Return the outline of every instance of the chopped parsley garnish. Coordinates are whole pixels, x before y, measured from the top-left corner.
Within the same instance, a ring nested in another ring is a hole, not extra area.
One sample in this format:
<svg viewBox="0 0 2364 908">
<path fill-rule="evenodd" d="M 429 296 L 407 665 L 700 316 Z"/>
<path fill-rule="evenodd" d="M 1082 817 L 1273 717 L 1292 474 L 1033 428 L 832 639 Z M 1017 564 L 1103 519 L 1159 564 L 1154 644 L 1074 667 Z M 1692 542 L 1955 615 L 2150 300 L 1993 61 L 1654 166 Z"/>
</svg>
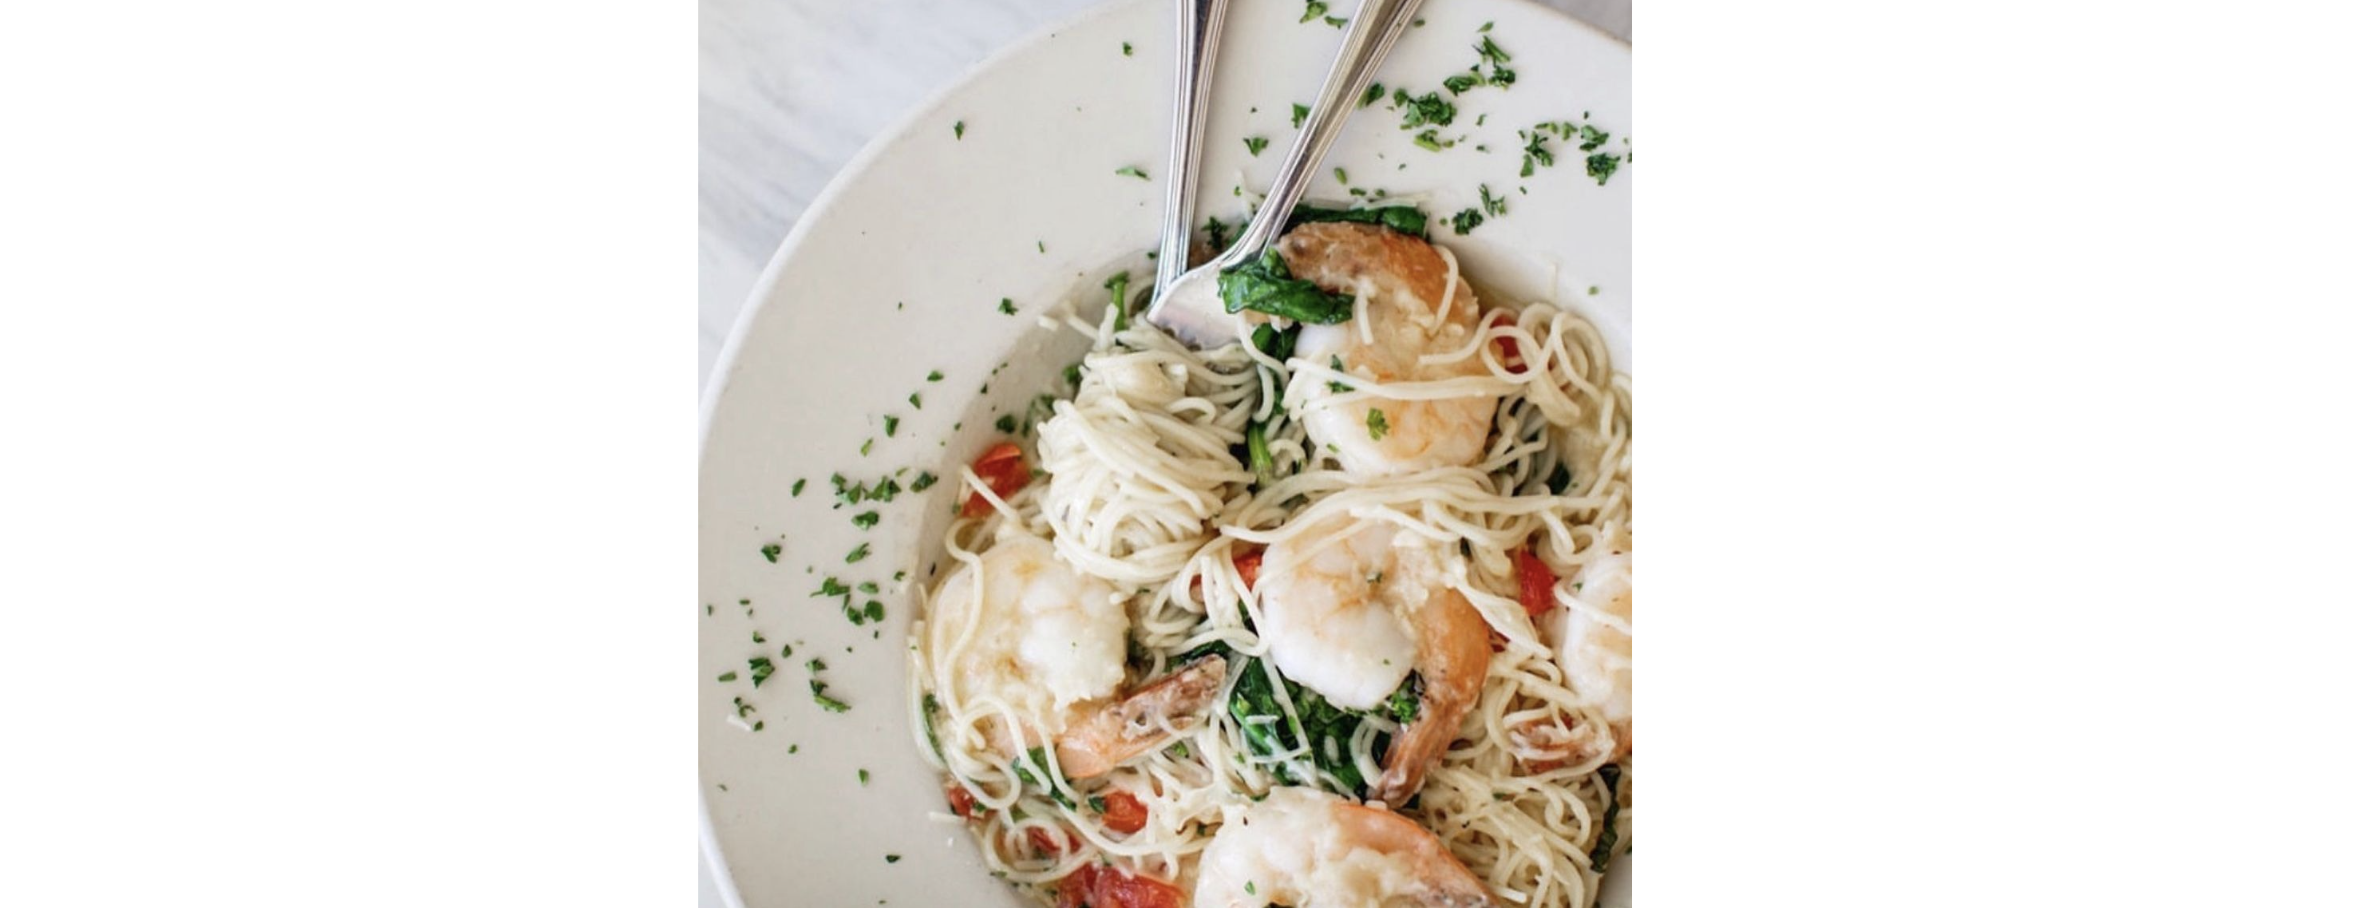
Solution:
<svg viewBox="0 0 2364 908">
<path fill-rule="evenodd" d="M 859 528 L 867 529 L 875 526 L 880 521 L 880 511 L 869 511 L 857 515 L 852 518 L 852 523 Z"/>
<path fill-rule="evenodd" d="M 876 439 L 866 439 L 860 449 L 860 455 L 867 456 L 871 451 Z"/>
<path fill-rule="evenodd" d="M 1137 166 L 1130 165 L 1118 169 L 1114 172 L 1119 175 L 1130 176 L 1146 181 L 1149 179 L 1148 174 Z"/>
<path fill-rule="evenodd" d="M 1460 211 L 1451 218 L 1451 225 L 1456 235 L 1465 235 L 1485 221 L 1484 213 L 1475 207 Z M 1377 415 L 1375 409 L 1372 414 Z"/>
<path fill-rule="evenodd" d="M 1598 295 L 1600 289 L 1597 285 L 1588 287 L 1587 291 L 1587 295 Z"/>
<path fill-rule="evenodd" d="M 953 130 L 957 140 L 961 139 L 965 132 L 965 121 L 956 121 L 953 125 Z"/>
<path fill-rule="evenodd" d="M 1493 21 L 1486 21 L 1477 31 L 1482 34 L 1485 33 L 1490 32 L 1494 24 Z"/>
<path fill-rule="evenodd" d="M 737 671 L 730 671 L 717 676 L 716 681 L 722 683 L 729 683 L 737 680 L 738 676 Z"/>
<path fill-rule="evenodd" d="M 931 370 L 925 380 L 929 382 L 939 382 L 943 380 L 944 376 L 940 370 Z"/>
<path fill-rule="evenodd" d="M 1219 253 L 1229 247 L 1228 226 L 1218 219 L 1211 216 L 1204 228 L 1208 236 L 1210 247 Z"/>
<path fill-rule="evenodd" d="M 1133 46 L 1128 42 L 1122 42 L 1122 53 L 1126 56 L 1131 56 L 1133 53 Z M 890 856 L 890 862 L 892 859 Z"/>
<path fill-rule="evenodd" d="M 1328 4 L 1322 0 L 1307 0 L 1304 12 L 1300 19 L 1300 24 L 1312 21 L 1321 17 L 1328 12 Z"/>
<path fill-rule="evenodd" d="M 921 472 L 911 485 L 911 490 L 915 492 L 924 490 L 937 482 L 937 477 L 929 472 Z"/>
<path fill-rule="evenodd" d="M 1545 144 L 1546 134 L 1540 129 L 1533 132 L 1521 131 L 1521 136 L 1526 139 L 1520 177 L 1531 177 L 1538 165 L 1547 167 L 1554 165 L 1554 156 Z"/>
<path fill-rule="evenodd" d="M 858 779 L 861 785 L 866 786 L 869 780 L 870 775 L 867 769 L 858 769 Z"/>
<path fill-rule="evenodd" d="M 1562 495 L 1572 482 L 1572 476 L 1564 463 L 1555 463 L 1553 470 L 1547 477 L 1545 483 L 1546 488 L 1554 495 Z"/>
<path fill-rule="evenodd" d="M 1291 277 L 1277 251 L 1268 248 L 1260 258 L 1218 275 L 1218 288 L 1228 313 L 1250 310 L 1315 324 L 1337 324 L 1352 317 L 1353 301 L 1351 297 L 1322 290 L 1311 282 Z"/>
<path fill-rule="evenodd" d="M 915 410 L 923 409 L 919 392 L 913 392 L 906 399 Z"/>
<path fill-rule="evenodd" d="M 800 477 L 792 484 L 791 491 L 792 497 L 799 497 L 806 485 L 806 479 Z"/>
<path fill-rule="evenodd" d="M 870 553 L 870 546 L 869 542 L 864 542 L 848 553 L 845 560 L 849 564 L 856 563 L 868 557 Z"/>
<path fill-rule="evenodd" d="M 1322 20 L 1334 28 L 1341 28 L 1349 22 L 1346 18 L 1325 16 Z"/>
<path fill-rule="evenodd" d="M 858 590 L 864 593 L 875 594 L 879 591 L 880 587 L 875 581 L 864 581 L 857 586 Z"/>
<path fill-rule="evenodd" d="M 1488 186 L 1481 184 L 1480 189 L 1480 196 L 1481 206 L 1487 215 L 1500 216 L 1507 214 L 1507 202 L 1505 198 L 1493 196 Z"/>
<path fill-rule="evenodd" d="M 769 658 L 760 656 L 748 659 L 750 675 L 754 687 L 759 688 L 765 680 L 773 674 L 774 667 Z"/>
<path fill-rule="evenodd" d="M 1507 63 L 1512 59 L 1511 55 L 1502 49 L 1492 41 L 1491 36 L 1481 37 L 1481 44 L 1474 47 L 1484 61 L 1493 64 Z"/>
<path fill-rule="evenodd" d="M 898 862 L 902 857 L 898 854 L 887 854 L 885 857 L 886 862 L 890 864 Z M 1129 49 L 1130 45 L 1127 45 L 1129 55 Z"/>
<path fill-rule="evenodd" d="M 810 595 L 814 597 L 849 595 L 851 590 L 845 586 L 835 577 L 824 577 L 821 588 Z"/>
<path fill-rule="evenodd" d="M 1580 150 L 1589 152 L 1595 150 L 1608 141 L 1611 135 L 1588 124 L 1584 124 L 1579 127 L 1581 139 Z"/>
<path fill-rule="evenodd" d="M 883 603 L 873 600 L 866 603 L 862 614 L 871 622 L 883 621 L 885 616 Z"/>
<path fill-rule="evenodd" d="M 885 434 L 889 437 L 893 437 L 896 433 L 899 423 L 899 418 L 893 415 L 885 415 L 883 419 Z"/>
<path fill-rule="evenodd" d="M 1129 272 L 1119 271 L 1104 281 L 1103 288 L 1111 292 L 1111 306 L 1115 312 L 1113 328 L 1120 331 L 1127 329 L 1129 315 L 1125 295 L 1130 279 Z"/>
<path fill-rule="evenodd" d="M 1346 170 L 1342 167 L 1335 167 L 1333 171 L 1335 178 L 1339 184 L 1344 185 L 1348 184 L 1348 176 Z"/>
<path fill-rule="evenodd" d="M 762 555 L 768 562 L 777 563 L 778 557 L 783 548 L 777 543 L 770 543 L 762 546 L 760 550 Z"/>
<path fill-rule="evenodd" d="M 1616 155 L 1603 153 L 1589 156 L 1586 160 L 1586 173 L 1596 179 L 1597 185 L 1604 185 L 1619 167 L 1619 160 Z"/>
<path fill-rule="evenodd" d="M 1413 143 L 1417 146 L 1430 151 L 1440 151 L 1448 144 L 1439 142 L 1436 129 L 1431 128 L 1414 135 Z"/>
<path fill-rule="evenodd" d="M 1448 77 L 1443 81 L 1444 86 L 1456 96 L 1472 89 L 1481 81 L 1476 72 L 1476 68 L 1472 67 L 1471 72 Z"/>
<path fill-rule="evenodd" d="M 1076 806 L 1071 799 L 1048 782 L 1048 762 L 1043 748 L 1038 746 L 1030 749 L 1026 754 L 1013 761 L 1013 773 L 1022 783 L 1035 786 L 1045 791 L 1054 801 L 1071 810 Z"/>
<path fill-rule="evenodd" d="M 1005 434 L 1014 433 L 1018 427 L 1015 416 L 1011 414 L 1003 414 L 996 419 L 995 424 L 996 429 Z"/>
<path fill-rule="evenodd" d="M 1005 297 L 1000 300 L 997 308 L 1002 314 L 1009 315 L 1015 315 L 1017 311 L 1012 300 Z"/>
<path fill-rule="evenodd" d="M 1367 107 L 1385 97 L 1385 87 L 1380 83 L 1374 82 L 1368 88 L 1359 102 L 1358 107 Z"/>
<path fill-rule="evenodd" d="M 1245 144 L 1252 156 L 1260 155 L 1261 151 L 1268 145 L 1268 140 L 1260 135 L 1244 139 Z"/>
<path fill-rule="evenodd" d="M 760 631 L 751 631 L 751 642 L 758 645 L 764 644 L 766 642 Z"/>
<path fill-rule="evenodd" d="M 816 688 L 813 692 L 813 697 L 817 705 L 827 711 L 834 713 L 843 713 L 848 711 L 850 707 L 845 703 L 827 695 L 824 691 L 827 686 L 815 681 Z"/>
<path fill-rule="evenodd" d="M 1456 113 L 1456 107 L 1435 92 L 1416 98 L 1400 87 L 1394 91 L 1394 101 L 1404 110 L 1404 118 L 1399 128 L 1409 130 L 1425 125 L 1446 126 L 1451 124 Z"/>
<path fill-rule="evenodd" d="M 1366 422 L 1372 440 L 1382 439 L 1389 432 L 1389 425 L 1383 413 L 1378 408 L 1370 408 L 1367 413 Z"/>
<path fill-rule="evenodd" d="M 1292 128 L 1302 128 L 1306 118 L 1310 112 L 1308 106 L 1301 104 L 1292 104 L 1292 111 L 1291 122 Z"/>
<path fill-rule="evenodd" d="M 1341 393 L 1351 391 L 1351 386 L 1332 380 L 1327 382 L 1328 390 Z M 1345 373 L 1345 366 L 1339 356 L 1333 355 L 1330 360 L 1330 367 L 1334 372 Z"/>
</svg>

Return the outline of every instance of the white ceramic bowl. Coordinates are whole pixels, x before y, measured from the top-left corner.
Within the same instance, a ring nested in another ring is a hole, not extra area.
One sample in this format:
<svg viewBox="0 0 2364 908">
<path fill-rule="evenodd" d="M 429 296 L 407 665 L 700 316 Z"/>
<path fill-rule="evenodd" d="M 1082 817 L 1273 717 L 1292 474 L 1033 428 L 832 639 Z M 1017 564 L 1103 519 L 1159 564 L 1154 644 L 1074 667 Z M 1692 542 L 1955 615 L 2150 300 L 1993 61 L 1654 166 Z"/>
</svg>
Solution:
<svg viewBox="0 0 2364 908">
<path fill-rule="evenodd" d="M 870 482 L 901 468 L 904 487 L 923 470 L 946 476 L 990 442 L 994 414 L 1016 411 L 1082 350 L 1081 340 L 1038 330 L 1034 318 L 1065 298 L 1104 299 L 1099 282 L 1118 267 L 1145 274 L 1158 227 L 1171 80 L 1172 9 L 1166 0 L 1122 0 L 1008 49 L 864 150 L 798 223 L 762 276 L 709 384 L 701 471 L 698 721 L 707 849 L 728 897 L 752 906 L 1016 904 L 1007 887 L 985 874 L 965 830 L 927 817 L 944 811 L 939 781 L 915 750 L 906 703 L 905 629 L 953 500 L 954 482 L 878 505 L 833 509 L 831 474 Z M 1602 325 L 1622 368 L 1630 371 L 1630 165 L 1602 185 L 1587 177 L 1576 140 L 1553 141 L 1557 164 L 1522 180 L 1519 130 L 1547 120 L 1592 124 L 1614 135 L 1606 151 L 1630 151 L 1630 50 L 1561 14 L 1515 0 L 1433 0 L 1397 46 L 1380 80 L 1425 94 L 1476 61 L 1480 25 L 1511 55 L 1517 84 L 1459 95 L 1449 150 L 1419 149 L 1384 102 L 1357 113 L 1328 160 L 1355 186 L 1418 202 L 1437 217 L 1475 206 L 1483 183 L 1511 206 L 1466 236 L 1434 228 L 1485 287 L 1573 306 Z M 1199 217 L 1240 218 L 1293 138 L 1291 103 L 1310 103 L 1342 32 L 1319 21 L 1300 23 L 1301 3 L 1233 2 L 1216 88 Z M 837 598 L 812 596 L 827 578 L 880 584 L 881 623 L 849 623 Z M 817 675 L 850 710 L 825 713 L 812 694 L 809 658 L 827 664 Z M 1311 200 L 1350 203 L 1347 186 L 1325 183 Z M 748 660 L 761 655 L 776 672 L 757 689 Z M 856 528 L 854 514 L 878 510 L 876 527 Z M 1248 136 L 1270 141 L 1260 156 L 1248 153 Z M 849 565 L 848 553 L 867 542 L 868 557 Z"/>
</svg>

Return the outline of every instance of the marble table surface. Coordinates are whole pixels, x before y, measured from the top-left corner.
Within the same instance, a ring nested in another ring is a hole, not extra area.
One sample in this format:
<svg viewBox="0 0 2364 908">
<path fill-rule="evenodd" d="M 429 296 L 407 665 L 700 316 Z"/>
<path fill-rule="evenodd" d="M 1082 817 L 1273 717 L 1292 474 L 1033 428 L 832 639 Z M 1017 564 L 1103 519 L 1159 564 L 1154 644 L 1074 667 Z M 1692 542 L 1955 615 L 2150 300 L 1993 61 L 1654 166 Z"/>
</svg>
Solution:
<svg viewBox="0 0 2364 908">
<path fill-rule="evenodd" d="M 804 210 L 859 149 L 916 105 L 952 83 L 989 53 L 1104 0 L 700 0 L 698 368 L 702 393 L 720 350 L 762 269 Z M 1539 0 L 1630 42 L 1632 0 Z M 724 905 L 701 858 L 700 908 Z M 1293 0 L 1235 0 L 1239 2 L 1297 2 Z"/>
</svg>

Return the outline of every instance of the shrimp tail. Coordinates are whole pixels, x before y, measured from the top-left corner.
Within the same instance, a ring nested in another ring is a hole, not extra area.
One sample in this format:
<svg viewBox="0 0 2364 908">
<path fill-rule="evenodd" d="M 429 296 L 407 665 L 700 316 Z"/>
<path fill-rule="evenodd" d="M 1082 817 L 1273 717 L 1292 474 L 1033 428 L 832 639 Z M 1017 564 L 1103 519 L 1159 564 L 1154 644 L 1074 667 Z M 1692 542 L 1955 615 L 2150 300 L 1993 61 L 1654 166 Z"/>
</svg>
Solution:
<svg viewBox="0 0 2364 908">
<path fill-rule="evenodd" d="M 1417 669 L 1421 679 L 1418 713 L 1390 744 L 1371 796 L 1399 808 L 1422 788 L 1426 773 L 1438 763 L 1457 736 L 1463 719 L 1477 700 L 1492 652 L 1483 616 L 1457 590 L 1437 590 L 1414 618 L 1425 627 L 1418 635 Z"/>
<path fill-rule="evenodd" d="M 1155 681 L 1093 709 L 1069 725 L 1056 743 L 1062 772 L 1070 779 L 1090 778 L 1107 773 L 1121 763 L 1165 744 L 1173 736 L 1190 731 L 1201 722 L 1227 677 L 1227 663 L 1222 655 L 1212 654 L 1200 658 Z"/>
</svg>

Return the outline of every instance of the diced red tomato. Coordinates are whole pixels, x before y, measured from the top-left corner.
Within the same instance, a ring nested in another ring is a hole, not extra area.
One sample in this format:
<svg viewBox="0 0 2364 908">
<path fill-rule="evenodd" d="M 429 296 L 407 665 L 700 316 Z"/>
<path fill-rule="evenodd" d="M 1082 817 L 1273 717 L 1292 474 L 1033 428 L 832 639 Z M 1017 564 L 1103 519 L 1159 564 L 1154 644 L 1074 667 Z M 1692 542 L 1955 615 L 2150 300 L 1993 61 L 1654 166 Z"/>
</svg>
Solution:
<svg viewBox="0 0 2364 908">
<path fill-rule="evenodd" d="M 1519 349 L 1515 339 L 1507 336 L 1498 336 L 1493 339 L 1499 358 L 1507 369 L 1513 372 L 1519 372 L 1524 370 L 1523 358 L 1519 354 Z M 1485 328 L 1490 329 L 1511 324 L 1513 320 L 1505 313 L 1497 311 L 1486 317 Z"/>
<path fill-rule="evenodd" d="M 1234 556 L 1233 563 L 1245 586 L 1250 589 L 1254 587 L 1260 568 L 1263 553 L 1263 549 L 1257 549 Z"/>
<path fill-rule="evenodd" d="M 1171 884 L 1152 877 L 1133 875 L 1113 866 L 1086 865 L 1060 881 L 1056 905 L 1060 908 L 1179 908 L 1185 903 L 1182 891 Z"/>
<path fill-rule="evenodd" d="M 1127 834 L 1138 832 L 1146 825 L 1147 813 L 1146 806 L 1132 794 L 1122 791 L 1113 791 L 1101 797 L 1106 808 L 1102 815 L 1105 826 L 1114 831 Z"/>
<path fill-rule="evenodd" d="M 974 797 L 966 788 L 955 783 L 949 786 L 946 791 L 948 804 L 953 813 L 966 819 L 978 819 L 982 816 L 977 812 Z"/>
<path fill-rule="evenodd" d="M 1061 854 L 1081 848 L 1081 844 L 1071 833 L 1063 835 L 1064 843 L 1055 840 L 1040 826 L 1026 829 L 1026 836 L 1029 842 L 1037 851 L 1047 855 Z"/>
<path fill-rule="evenodd" d="M 1548 567 L 1531 552 L 1521 549 L 1514 554 L 1521 588 L 1520 602 L 1531 618 L 1538 618 L 1554 606 L 1553 590 L 1557 581 Z"/>
<path fill-rule="evenodd" d="M 1030 477 L 1021 449 L 1015 443 L 1003 442 L 989 449 L 970 466 L 978 477 L 985 482 L 995 495 L 1006 499 L 1025 487 Z M 992 504 L 984 495 L 972 492 L 963 507 L 962 516 L 969 518 L 981 517 L 992 511 Z"/>
</svg>

